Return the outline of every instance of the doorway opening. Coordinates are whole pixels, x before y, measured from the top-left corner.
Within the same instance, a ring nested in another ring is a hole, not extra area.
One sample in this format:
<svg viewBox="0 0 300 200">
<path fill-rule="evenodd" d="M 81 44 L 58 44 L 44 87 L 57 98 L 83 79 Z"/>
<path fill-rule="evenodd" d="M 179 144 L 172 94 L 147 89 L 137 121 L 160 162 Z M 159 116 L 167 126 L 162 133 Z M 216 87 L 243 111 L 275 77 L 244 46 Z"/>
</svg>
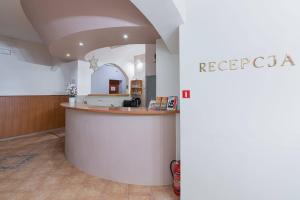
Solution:
<svg viewBox="0 0 300 200">
<path fill-rule="evenodd" d="M 109 80 L 109 94 L 119 94 L 120 92 L 120 90 L 121 80 Z"/>
</svg>

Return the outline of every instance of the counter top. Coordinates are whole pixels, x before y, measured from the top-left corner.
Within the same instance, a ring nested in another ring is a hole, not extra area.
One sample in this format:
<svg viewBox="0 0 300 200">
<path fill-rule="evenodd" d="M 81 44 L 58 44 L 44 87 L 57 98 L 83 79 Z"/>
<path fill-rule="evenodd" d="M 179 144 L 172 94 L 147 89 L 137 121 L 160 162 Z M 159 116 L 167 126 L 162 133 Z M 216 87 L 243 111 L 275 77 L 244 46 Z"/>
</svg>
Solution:
<svg viewBox="0 0 300 200">
<path fill-rule="evenodd" d="M 107 97 L 127 97 L 131 95 L 128 94 L 90 94 L 87 96 L 101 96 L 104 97 L 102 96 Z"/>
<path fill-rule="evenodd" d="M 136 108 L 120 107 L 104 107 L 91 105 L 81 104 L 71 105 L 68 103 L 61 103 L 60 105 L 65 108 L 69 109 L 86 111 L 93 112 L 101 113 L 116 114 L 135 115 L 169 115 L 179 113 L 179 111 L 157 111 L 149 110 L 143 107 Z"/>
</svg>

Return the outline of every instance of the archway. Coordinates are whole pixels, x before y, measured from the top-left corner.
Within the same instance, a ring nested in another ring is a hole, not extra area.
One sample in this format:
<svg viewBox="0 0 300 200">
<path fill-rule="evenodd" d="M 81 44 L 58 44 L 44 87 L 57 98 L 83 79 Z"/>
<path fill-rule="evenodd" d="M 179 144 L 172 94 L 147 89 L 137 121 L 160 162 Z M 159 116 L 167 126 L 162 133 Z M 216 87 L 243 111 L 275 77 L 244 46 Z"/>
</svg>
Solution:
<svg viewBox="0 0 300 200">
<path fill-rule="evenodd" d="M 110 81 L 119 81 L 118 89 L 117 87 L 116 89 L 117 93 L 121 94 L 125 94 L 129 92 L 128 91 L 129 79 L 127 75 L 121 67 L 113 63 L 108 63 L 101 66 L 92 74 L 91 81 L 91 92 L 94 94 L 109 94 L 110 92 L 110 85 L 109 87 Z"/>
</svg>

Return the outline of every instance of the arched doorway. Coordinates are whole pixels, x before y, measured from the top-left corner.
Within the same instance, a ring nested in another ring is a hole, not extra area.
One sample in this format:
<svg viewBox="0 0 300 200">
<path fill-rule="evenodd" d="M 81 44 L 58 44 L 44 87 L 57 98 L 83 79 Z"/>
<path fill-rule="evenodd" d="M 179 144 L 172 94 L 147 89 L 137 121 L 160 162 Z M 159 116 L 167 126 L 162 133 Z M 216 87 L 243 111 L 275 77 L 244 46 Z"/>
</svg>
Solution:
<svg viewBox="0 0 300 200">
<path fill-rule="evenodd" d="M 108 63 L 103 65 L 96 70 L 92 75 L 91 80 L 91 92 L 94 94 L 124 94 L 128 93 L 128 89 L 129 79 L 125 72 L 123 71 L 121 67 L 117 65 L 112 63 Z"/>
</svg>

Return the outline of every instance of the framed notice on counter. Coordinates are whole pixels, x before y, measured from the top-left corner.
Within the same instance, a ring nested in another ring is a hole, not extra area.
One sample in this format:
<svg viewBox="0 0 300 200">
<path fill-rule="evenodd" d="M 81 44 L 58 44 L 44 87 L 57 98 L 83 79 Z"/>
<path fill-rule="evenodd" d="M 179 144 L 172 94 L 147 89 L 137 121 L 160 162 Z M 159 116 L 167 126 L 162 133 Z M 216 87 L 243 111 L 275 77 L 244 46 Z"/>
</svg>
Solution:
<svg viewBox="0 0 300 200">
<path fill-rule="evenodd" d="M 167 110 L 171 111 L 175 111 L 177 110 L 178 98 L 177 96 L 170 96 L 168 99 Z"/>
</svg>

